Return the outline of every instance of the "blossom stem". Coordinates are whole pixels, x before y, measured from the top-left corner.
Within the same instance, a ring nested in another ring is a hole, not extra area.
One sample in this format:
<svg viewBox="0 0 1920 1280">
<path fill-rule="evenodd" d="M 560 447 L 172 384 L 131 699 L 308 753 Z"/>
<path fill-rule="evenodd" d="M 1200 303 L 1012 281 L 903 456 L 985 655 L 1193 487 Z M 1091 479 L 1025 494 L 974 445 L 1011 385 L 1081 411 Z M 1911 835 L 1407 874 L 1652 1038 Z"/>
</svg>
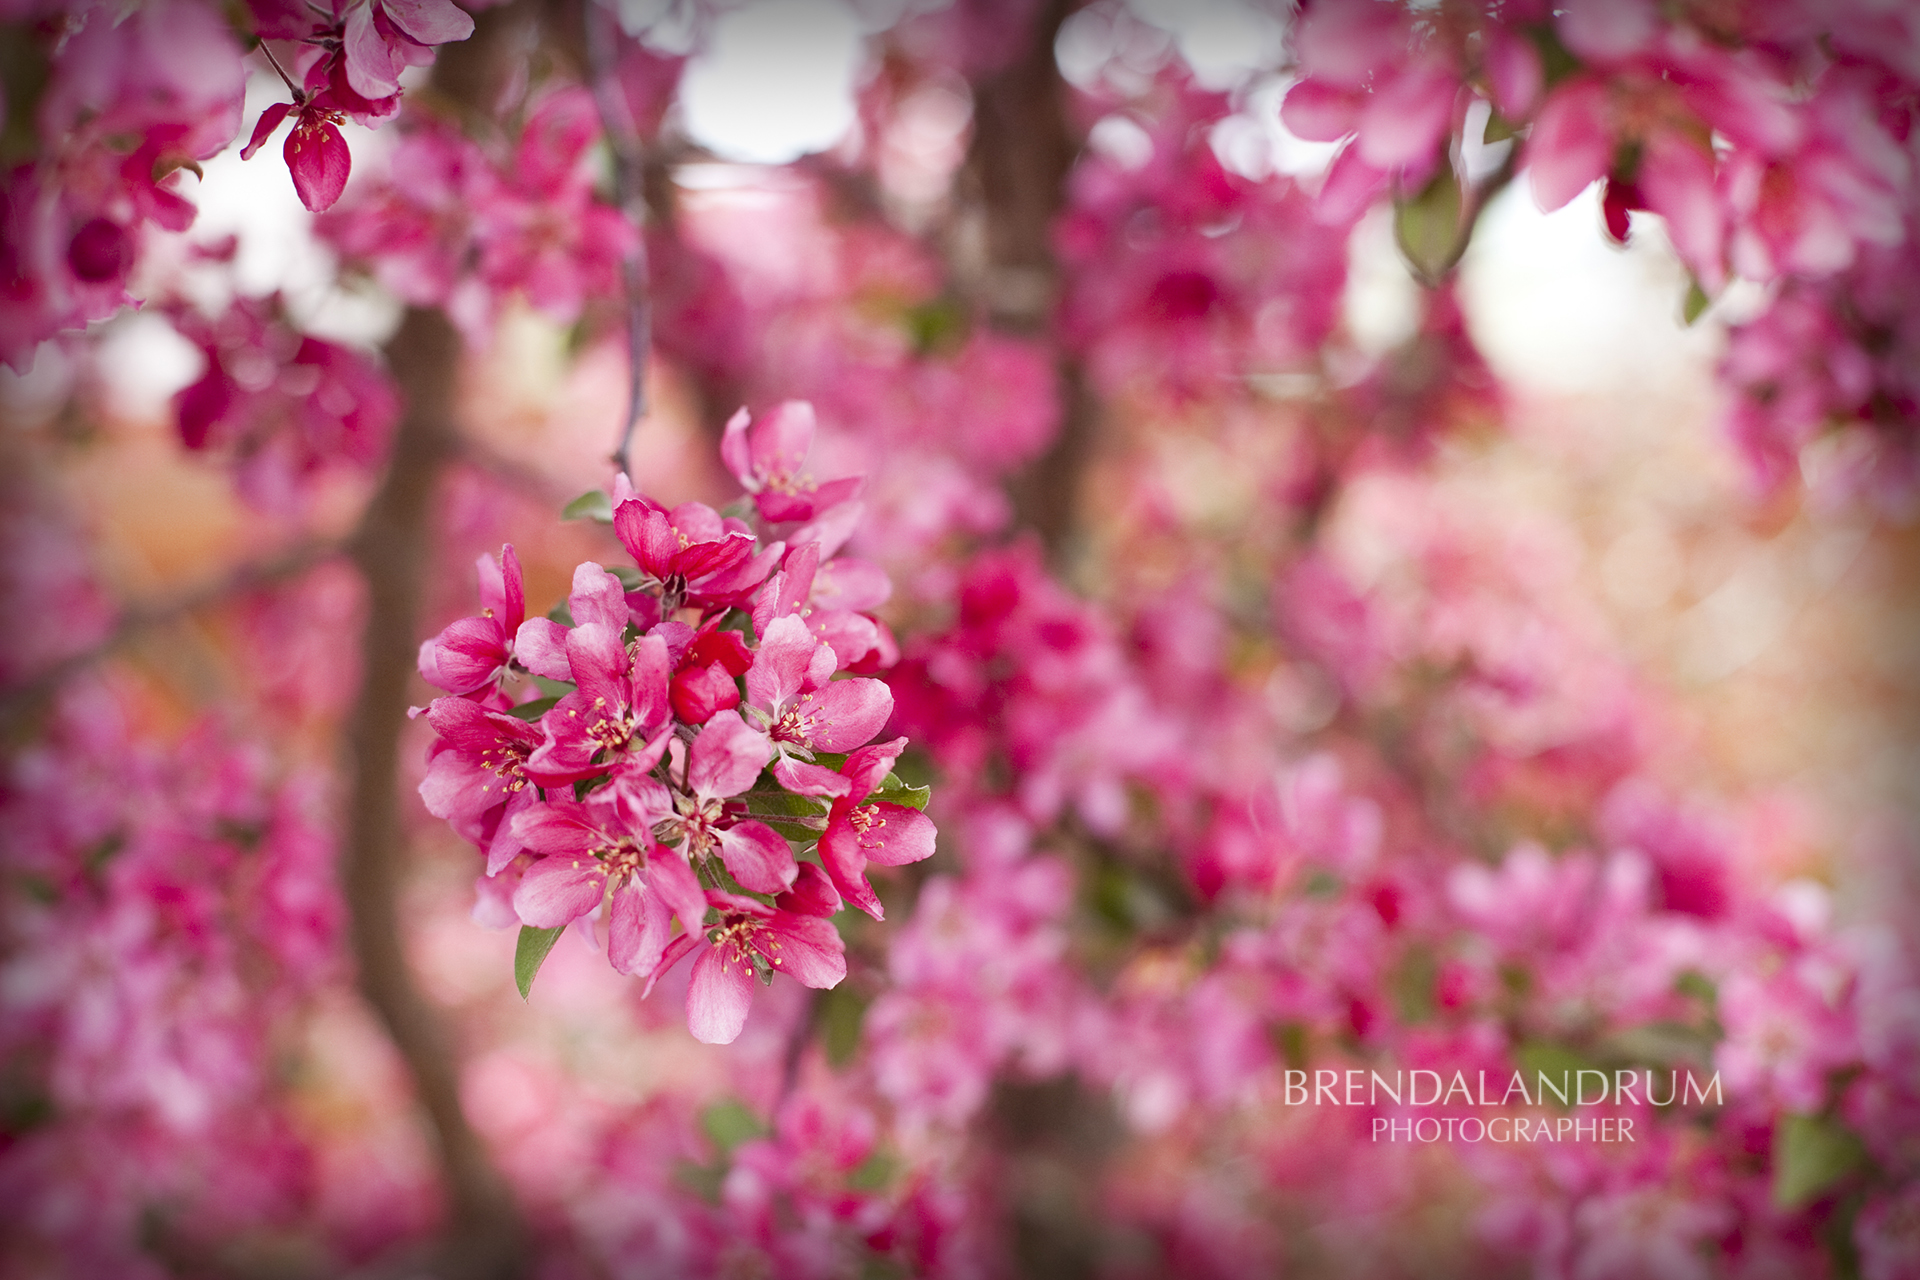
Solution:
<svg viewBox="0 0 1920 1280">
<path fill-rule="evenodd" d="M 306 95 L 297 87 L 272 51 L 265 39 L 259 42 L 259 48 L 290 91 L 296 106 L 304 105 Z"/>
</svg>

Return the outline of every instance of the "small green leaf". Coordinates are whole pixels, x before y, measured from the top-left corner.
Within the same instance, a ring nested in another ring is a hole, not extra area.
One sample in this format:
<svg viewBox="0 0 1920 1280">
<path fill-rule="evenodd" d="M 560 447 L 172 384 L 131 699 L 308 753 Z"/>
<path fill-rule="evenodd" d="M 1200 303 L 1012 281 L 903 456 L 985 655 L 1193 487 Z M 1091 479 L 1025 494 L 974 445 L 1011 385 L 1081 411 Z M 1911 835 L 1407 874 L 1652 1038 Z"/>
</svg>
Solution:
<svg viewBox="0 0 1920 1280">
<path fill-rule="evenodd" d="M 1515 1051 L 1515 1058 L 1529 1089 L 1536 1090 L 1535 1099 L 1542 1105 L 1548 1105 L 1549 1098 L 1556 1109 L 1567 1110 L 1573 1105 L 1580 1071 L 1597 1069 L 1592 1061 L 1564 1044 L 1537 1040 L 1523 1043 Z M 1542 1075 L 1557 1088 L 1566 1091 L 1567 1101 L 1563 1102 L 1555 1092 L 1540 1085 Z"/>
<path fill-rule="evenodd" d="M 548 696 L 517 705 L 508 710 L 508 714 L 526 721 L 537 721 L 560 700 L 558 696 Z"/>
<path fill-rule="evenodd" d="M 532 674 L 531 680 L 544 696 L 557 698 L 574 691 L 576 686 L 570 682 L 555 680 Z"/>
<path fill-rule="evenodd" d="M 602 523 L 612 523 L 613 513 L 610 498 L 604 491 L 596 489 L 585 492 L 571 501 L 562 509 L 561 518 L 568 521 L 583 519 L 589 519 Z"/>
<path fill-rule="evenodd" d="M 744 1104 L 734 1099 L 725 1099 L 709 1106 L 701 1112 L 700 1121 L 702 1129 L 724 1156 L 730 1156 L 733 1150 L 743 1142 L 766 1136 L 769 1131 L 766 1125 Z"/>
<path fill-rule="evenodd" d="M 880 788 L 868 796 L 868 801 L 898 805 L 924 811 L 930 800 L 931 789 L 925 786 L 909 787 L 895 775 L 889 774 Z"/>
<path fill-rule="evenodd" d="M 1687 293 L 1683 302 L 1682 313 L 1684 325 L 1691 326 L 1701 317 L 1711 304 L 1712 300 L 1703 289 L 1698 280 L 1690 279 Z"/>
<path fill-rule="evenodd" d="M 1517 126 L 1508 120 L 1497 110 L 1490 110 L 1483 132 L 1483 144 L 1490 145 L 1513 138 L 1518 132 Z"/>
<path fill-rule="evenodd" d="M 1839 1124 L 1815 1117 L 1791 1114 L 1784 1116 L 1775 1131 L 1773 1150 L 1774 1175 L 1771 1192 L 1775 1207 L 1789 1211 L 1804 1207 L 1865 1162 L 1865 1150 L 1859 1138 Z"/>
<path fill-rule="evenodd" d="M 568 601 L 562 600 L 553 606 L 548 612 L 547 616 L 549 620 L 565 627 L 573 627 L 574 621 L 570 612 L 570 605 Z"/>
<path fill-rule="evenodd" d="M 898 1173 L 898 1163 L 884 1150 L 876 1149 L 848 1175 L 848 1185 L 850 1189 L 866 1191 L 878 1191 L 890 1184 Z"/>
<path fill-rule="evenodd" d="M 565 927 L 537 928 L 522 925 L 518 935 L 514 967 L 517 987 L 524 1000 L 530 998 L 530 989 L 534 979 Z"/>
<path fill-rule="evenodd" d="M 1342 890 L 1345 884 L 1338 876 L 1323 868 L 1315 868 L 1302 885 L 1302 892 L 1306 897 L 1326 899 L 1336 897 Z"/>
<path fill-rule="evenodd" d="M 1450 165 L 1442 164 L 1437 173 L 1417 195 L 1397 200 L 1395 214 L 1395 235 L 1402 252 L 1417 276 L 1430 285 L 1442 279 L 1458 260 L 1465 246 L 1465 237 L 1462 233 L 1463 199 L 1461 189 Z"/>
<path fill-rule="evenodd" d="M 768 790 L 747 792 L 741 798 L 746 802 L 748 811 L 756 817 L 809 818 L 823 816 L 827 811 L 827 805 L 819 799 L 789 792 Z"/>
<path fill-rule="evenodd" d="M 1389 985 L 1402 1021 L 1408 1024 L 1418 1024 L 1432 1017 L 1435 1010 L 1439 963 L 1434 954 L 1425 947 L 1416 945 L 1408 949 L 1390 974 Z"/>
<path fill-rule="evenodd" d="M 625 591 L 632 592 L 641 590 L 647 582 L 646 576 L 633 566 L 617 564 L 607 569 L 621 584 Z"/>
<path fill-rule="evenodd" d="M 820 993 L 818 1015 L 821 1039 L 830 1064 L 836 1068 L 844 1067 L 851 1061 L 858 1049 L 863 1023 L 869 1000 L 843 983 L 837 987 Z"/>
</svg>

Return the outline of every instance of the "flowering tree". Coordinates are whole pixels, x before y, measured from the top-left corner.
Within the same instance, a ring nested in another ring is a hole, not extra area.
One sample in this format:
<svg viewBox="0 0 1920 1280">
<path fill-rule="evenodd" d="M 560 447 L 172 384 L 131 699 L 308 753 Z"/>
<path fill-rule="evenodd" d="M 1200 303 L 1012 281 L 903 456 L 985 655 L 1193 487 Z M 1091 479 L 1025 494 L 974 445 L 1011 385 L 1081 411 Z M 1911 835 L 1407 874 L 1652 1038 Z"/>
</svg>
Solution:
<svg viewBox="0 0 1920 1280">
<path fill-rule="evenodd" d="M 1675 422 L 1699 535 L 1805 529 L 1815 578 L 1840 536 L 1897 555 L 1917 490 L 1919 19 L 1873 0 L 1727 5 L 1339 0 L 1232 10 L 1273 46 L 1223 78 L 1145 4 L 916 3 L 868 38 L 853 130 L 835 150 L 759 171 L 723 164 L 686 137 L 680 80 L 724 6 L 25 0 L 4 12 L 0 326 L 10 430 L 0 1070 L 6 1268 L 22 1275 L 1183 1275 L 1906 1276 L 1920 1266 L 1920 993 L 1907 937 L 1911 833 L 1827 814 L 1833 797 L 1745 785 L 1696 695 L 1602 607 L 1582 557 L 1610 481 L 1488 359 L 1461 270 L 1503 201 L 1594 202 L 1594 238 L 1669 245 L 1686 323 L 1726 326 L 1712 423 Z M 377 341 L 333 331 L 295 290 L 253 287 L 240 242 L 193 229 L 232 147 L 252 167 L 280 165 L 325 249 L 332 288 L 392 305 Z M 141 597 L 113 567 L 150 486 L 234 513 L 211 573 Z M 1383 219 L 1414 284 L 1411 327 L 1373 350 L 1356 338 L 1348 265 Z M 189 357 L 154 437 L 112 389 L 136 321 Z M 1637 601 L 1660 557 L 1609 552 L 1600 576 Z"/>
</svg>

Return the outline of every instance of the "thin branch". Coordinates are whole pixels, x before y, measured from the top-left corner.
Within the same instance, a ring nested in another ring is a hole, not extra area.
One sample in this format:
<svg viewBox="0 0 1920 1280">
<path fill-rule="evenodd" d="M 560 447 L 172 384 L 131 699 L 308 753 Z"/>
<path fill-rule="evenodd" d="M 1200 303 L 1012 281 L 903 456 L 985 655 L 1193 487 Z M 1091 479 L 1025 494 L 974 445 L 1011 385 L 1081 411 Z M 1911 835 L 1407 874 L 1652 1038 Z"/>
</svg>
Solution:
<svg viewBox="0 0 1920 1280">
<path fill-rule="evenodd" d="M 631 444 L 638 425 L 649 414 L 647 368 L 651 344 L 650 284 L 646 242 L 645 155 L 618 77 L 617 56 L 621 31 L 607 6 L 595 0 L 580 0 L 592 92 L 613 160 L 616 198 L 632 232 L 628 251 L 622 262 L 629 366 L 627 411 L 617 447 L 610 460 L 631 479 Z"/>
<path fill-rule="evenodd" d="M 64 657 L 46 670 L 0 692 L 0 723 L 29 711 L 75 675 L 110 656 L 144 630 L 169 624 L 195 612 L 225 603 L 233 598 L 296 577 L 344 551 L 347 539 L 302 543 L 286 553 L 241 566 L 219 580 L 166 601 L 124 609 L 106 635 L 92 646 Z"/>
<path fill-rule="evenodd" d="M 297 87 L 270 48 L 265 40 L 260 40 L 258 47 L 286 85 L 290 92 L 296 106 L 302 106 L 305 102 L 305 94 Z"/>
</svg>

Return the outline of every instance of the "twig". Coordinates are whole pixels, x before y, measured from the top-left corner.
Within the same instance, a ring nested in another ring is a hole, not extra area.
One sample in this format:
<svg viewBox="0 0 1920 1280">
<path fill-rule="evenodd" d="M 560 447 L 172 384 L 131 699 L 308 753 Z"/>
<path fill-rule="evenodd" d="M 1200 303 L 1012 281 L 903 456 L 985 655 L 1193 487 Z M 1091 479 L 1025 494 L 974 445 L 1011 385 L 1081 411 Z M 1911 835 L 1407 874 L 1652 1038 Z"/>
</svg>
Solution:
<svg viewBox="0 0 1920 1280">
<path fill-rule="evenodd" d="M 81 671 L 105 659 L 143 630 L 168 624 L 197 611 L 220 604 L 232 598 L 302 574 L 345 550 L 346 540 L 307 542 L 284 554 L 241 566 L 220 580 L 167 601 L 124 609 L 106 636 L 88 648 L 61 659 L 51 667 L 0 692 L 0 723 L 25 713 Z"/>
<path fill-rule="evenodd" d="M 610 458 L 619 470 L 632 478 L 630 449 L 637 426 L 649 413 L 646 373 L 651 344 L 650 284 L 645 232 L 646 210 L 642 145 L 617 78 L 618 26 L 608 8 L 597 0 L 580 0 L 592 92 L 613 160 L 616 198 L 632 232 L 629 249 L 622 261 L 629 366 L 627 411 L 618 446 Z"/>
</svg>

